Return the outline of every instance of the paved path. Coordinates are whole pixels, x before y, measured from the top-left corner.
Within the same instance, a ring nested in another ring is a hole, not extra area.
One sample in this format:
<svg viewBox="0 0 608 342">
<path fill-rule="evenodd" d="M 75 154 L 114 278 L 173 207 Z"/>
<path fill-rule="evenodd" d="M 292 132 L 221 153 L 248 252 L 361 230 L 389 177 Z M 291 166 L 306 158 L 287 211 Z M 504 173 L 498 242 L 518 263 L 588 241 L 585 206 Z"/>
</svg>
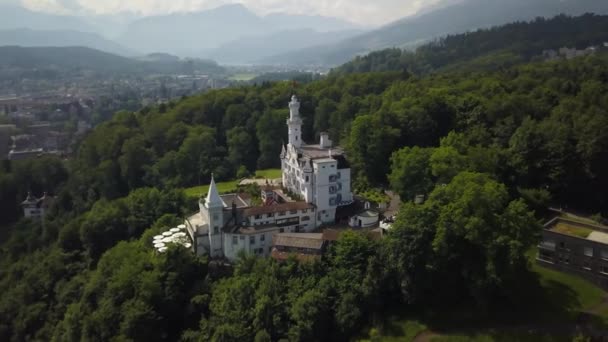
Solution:
<svg viewBox="0 0 608 342">
<path fill-rule="evenodd" d="M 396 215 L 399 209 L 401 204 L 401 200 L 399 195 L 391 191 L 385 191 L 386 195 L 390 197 L 390 202 L 388 207 L 384 214 L 385 217 L 388 217 Z"/>
</svg>

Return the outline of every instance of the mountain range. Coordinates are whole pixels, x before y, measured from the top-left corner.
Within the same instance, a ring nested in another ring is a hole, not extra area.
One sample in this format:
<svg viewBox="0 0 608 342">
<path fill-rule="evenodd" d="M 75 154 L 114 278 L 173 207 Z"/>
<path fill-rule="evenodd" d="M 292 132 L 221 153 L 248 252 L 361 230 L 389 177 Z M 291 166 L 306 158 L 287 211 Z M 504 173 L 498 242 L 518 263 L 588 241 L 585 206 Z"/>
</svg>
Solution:
<svg viewBox="0 0 608 342">
<path fill-rule="evenodd" d="M 276 34 L 285 35 L 288 31 L 307 30 L 310 36 L 304 39 L 299 47 L 307 47 L 315 44 L 316 39 L 327 40 L 323 35 L 332 36 L 337 31 L 357 29 L 356 25 L 338 19 L 315 16 L 308 16 L 281 14 L 277 13 L 263 17 L 257 15 L 243 5 L 235 4 L 199 12 L 170 14 L 171 15 L 147 17 L 131 23 L 117 41 L 121 44 L 145 53 L 161 51 L 184 56 L 200 56 L 210 54 L 213 49 L 219 48 L 223 50 L 216 53 L 224 56 L 227 51 L 226 44 L 247 43 L 247 37 L 260 40 L 276 40 Z M 237 59 L 238 55 L 232 55 L 227 57 L 237 62 L 246 62 L 246 59 Z M 280 49 L 280 45 L 274 45 L 273 50 Z M 303 36 L 298 34 L 299 40 Z M 287 51 L 284 47 L 281 51 Z M 303 44 L 309 42 L 307 46 Z"/>
<path fill-rule="evenodd" d="M 114 54 L 126 56 L 136 55 L 137 53 L 113 41 L 107 39 L 98 34 L 94 33 L 69 30 L 35 30 L 23 28 L 17 29 L 0 30 L 0 46 L 6 46 L 43 47 L 57 47 L 84 46 Z"/>
<path fill-rule="evenodd" d="M 467 0 L 454 3 L 448 6 L 436 9 L 410 18 L 406 18 L 377 29 L 342 41 L 336 44 L 321 45 L 292 51 L 263 59 L 257 62 L 264 64 L 321 65 L 332 66 L 344 63 L 356 56 L 365 54 L 371 51 L 391 47 L 413 47 L 442 36 L 505 24 L 511 22 L 529 20 L 539 16 L 550 17 L 559 14 L 579 15 L 585 13 L 608 14 L 608 1 L 585 0 Z"/>
<path fill-rule="evenodd" d="M 575 15 L 590 12 L 601 14 L 608 14 L 608 1 L 586 0 L 445 0 L 436 6 L 428 8 L 414 16 L 403 19 L 373 30 L 340 19 L 318 16 L 275 13 L 261 17 L 241 4 L 227 5 L 209 10 L 187 13 L 179 13 L 135 19 L 127 16 L 122 18 L 100 17 L 91 18 L 55 15 L 30 11 L 16 6 L 0 6 L 0 45 L 43 46 L 84 46 L 124 56 L 138 56 L 156 52 L 167 53 L 184 57 L 212 58 L 222 63 L 240 64 L 305 65 L 336 66 L 343 63 L 358 55 L 363 55 L 371 51 L 391 47 L 410 48 L 448 34 L 455 34 L 517 21 L 528 20 L 538 16 L 550 17 L 560 13 Z M 114 30 L 122 32 L 111 37 L 100 35 L 99 26 L 111 22 L 121 23 Z"/>
<path fill-rule="evenodd" d="M 191 74 L 195 71 L 211 74 L 224 73 L 224 69 L 212 61 L 197 59 L 180 59 L 173 56 L 162 54 L 149 55 L 138 59 L 124 57 L 85 47 L 34 47 L 0 46 L 0 69 L 29 70 L 36 70 L 40 71 L 57 70 L 64 72 L 94 72 L 106 75 L 114 73 L 129 74 L 170 73 L 170 74 L 181 73 Z"/>
</svg>

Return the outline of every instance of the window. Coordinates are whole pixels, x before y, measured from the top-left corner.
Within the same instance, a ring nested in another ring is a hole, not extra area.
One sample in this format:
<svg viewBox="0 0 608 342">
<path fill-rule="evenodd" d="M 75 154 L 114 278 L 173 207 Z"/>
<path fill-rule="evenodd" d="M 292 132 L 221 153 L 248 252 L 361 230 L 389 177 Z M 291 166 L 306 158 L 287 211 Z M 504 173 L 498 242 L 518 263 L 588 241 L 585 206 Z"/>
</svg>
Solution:
<svg viewBox="0 0 608 342">
<path fill-rule="evenodd" d="M 593 248 L 589 247 L 584 247 L 584 255 L 588 257 L 592 257 L 593 255 Z"/>
<path fill-rule="evenodd" d="M 257 214 L 259 215 L 255 215 L 255 219 L 260 219 L 261 217 L 261 215 Z"/>
<path fill-rule="evenodd" d="M 559 255 L 559 260 L 561 263 L 568 264 L 570 263 L 569 255 L 567 254 L 563 254 Z"/>
<path fill-rule="evenodd" d="M 218 234 L 219 232 L 219 228 L 220 227 L 216 226 L 214 228 L 214 234 Z"/>
<path fill-rule="evenodd" d="M 255 244 L 256 240 L 255 242 L 255 236 L 250 236 L 249 240 L 250 244 Z"/>
<path fill-rule="evenodd" d="M 539 245 L 539 247 L 545 249 L 553 251 L 555 251 L 555 246 L 556 246 L 554 241 L 542 241 Z"/>
<path fill-rule="evenodd" d="M 258 251 L 259 254 L 263 254 L 264 252 L 263 248 L 259 248 Z"/>
<path fill-rule="evenodd" d="M 608 260 L 608 250 L 601 250 L 601 258 L 607 260 Z"/>
<path fill-rule="evenodd" d="M 336 204 L 336 198 L 330 198 L 329 201 L 329 205 L 331 206 L 335 206 Z"/>
<path fill-rule="evenodd" d="M 542 250 L 540 250 L 538 256 L 539 259 L 548 262 L 553 262 L 553 255 L 549 252 Z"/>
<path fill-rule="evenodd" d="M 309 216 L 305 216 L 301 218 L 301 221 L 309 221 L 310 219 L 310 217 Z"/>
<path fill-rule="evenodd" d="M 560 242 L 559 245 L 559 247 L 563 249 L 567 249 L 565 242 Z"/>
<path fill-rule="evenodd" d="M 306 176 L 305 179 L 306 182 L 309 182 L 309 176 Z"/>
<path fill-rule="evenodd" d="M 336 175 L 337 179 L 340 179 L 341 177 L 341 173 L 339 170 Z"/>
<path fill-rule="evenodd" d="M 590 271 L 591 270 L 591 266 L 589 262 L 588 261 L 584 261 L 586 262 L 583 262 L 583 269 Z"/>
<path fill-rule="evenodd" d="M 213 216 L 213 220 L 218 220 L 219 218 L 218 214 L 216 213 L 215 213 L 211 216 Z"/>
<path fill-rule="evenodd" d="M 240 236 L 240 240 L 244 240 L 246 238 L 244 236 Z"/>
<path fill-rule="evenodd" d="M 608 275 L 608 266 L 601 266 L 600 271 L 600 273 Z"/>
<path fill-rule="evenodd" d="M 280 228 L 279 232 L 282 233 L 284 232 L 284 228 Z"/>
<path fill-rule="evenodd" d="M 267 216 L 269 218 L 273 217 L 274 215 L 274 213 L 268 213 Z"/>
<path fill-rule="evenodd" d="M 233 245 L 237 245 L 238 244 L 238 240 L 237 236 L 233 236 L 232 239 L 232 243 Z"/>
<path fill-rule="evenodd" d="M 260 237 L 260 241 L 265 241 L 265 235 L 261 235 Z"/>
</svg>

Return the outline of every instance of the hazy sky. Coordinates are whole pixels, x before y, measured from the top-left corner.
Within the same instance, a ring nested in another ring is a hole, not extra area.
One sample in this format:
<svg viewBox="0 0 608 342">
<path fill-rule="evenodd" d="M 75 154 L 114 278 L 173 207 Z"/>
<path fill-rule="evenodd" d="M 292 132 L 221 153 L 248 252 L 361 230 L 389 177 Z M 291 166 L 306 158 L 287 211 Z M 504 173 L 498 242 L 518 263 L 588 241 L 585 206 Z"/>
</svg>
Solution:
<svg viewBox="0 0 608 342">
<path fill-rule="evenodd" d="M 114 14 L 124 12 L 134 12 L 145 15 L 162 14 L 174 12 L 192 11 L 211 8 L 228 3 L 241 3 L 260 14 L 275 12 L 284 12 L 298 14 L 316 14 L 341 18 L 364 25 L 379 25 L 406 16 L 414 14 L 419 10 L 438 3 L 443 0 L 0 0 L 0 2 L 12 2 L 19 1 L 26 7 L 32 9 L 58 13 Z"/>
</svg>

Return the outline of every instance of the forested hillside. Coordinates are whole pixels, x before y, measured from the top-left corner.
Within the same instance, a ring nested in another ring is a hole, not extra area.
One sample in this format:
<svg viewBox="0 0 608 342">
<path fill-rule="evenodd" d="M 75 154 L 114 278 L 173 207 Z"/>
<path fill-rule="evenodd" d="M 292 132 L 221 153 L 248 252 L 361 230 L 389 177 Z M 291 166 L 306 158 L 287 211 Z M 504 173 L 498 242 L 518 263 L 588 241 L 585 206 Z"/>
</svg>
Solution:
<svg viewBox="0 0 608 342">
<path fill-rule="evenodd" d="M 543 50 L 557 50 L 563 47 L 583 50 L 589 47 L 602 47 L 608 40 L 608 16 L 586 14 L 578 17 L 572 17 L 561 15 L 550 19 L 538 18 L 530 22 L 519 22 L 462 34 L 450 35 L 419 47 L 414 52 L 395 48 L 373 52 L 368 55 L 359 57 L 333 70 L 337 73 L 374 72 L 405 70 L 420 74 L 444 70 L 487 70 L 503 68 L 535 60 L 543 60 Z"/>
<path fill-rule="evenodd" d="M 301 65 L 319 65 L 336 66 L 344 63 L 360 55 L 382 49 L 393 47 L 411 47 L 450 34 L 462 33 L 473 30 L 506 24 L 511 22 L 532 20 L 537 17 L 543 17 L 547 18 L 561 14 L 578 16 L 587 13 L 608 14 L 608 2 L 595 0 L 460 0 L 439 2 L 437 8 L 415 16 L 407 17 L 390 24 L 337 43 L 306 48 L 297 50 L 264 59 L 266 63 Z"/>
<path fill-rule="evenodd" d="M 141 61 L 84 47 L 34 47 L 0 46 L 0 71 L 11 74 L 18 70 L 23 72 L 57 70 L 68 73 L 75 71 L 88 71 L 106 75 L 114 73 L 124 74 L 153 73 L 190 73 L 194 71 L 205 72 L 216 74 L 224 72 L 223 68 L 213 61 L 196 59 L 171 62 L 155 61 Z"/>
<path fill-rule="evenodd" d="M 528 269 L 526 252 L 537 243 L 540 227 L 533 211 L 553 203 L 595 213 L 606 209 L 608 197 L 608 55 L 599 54 L 566 61 L 540 62 L 490 71 L 436 73 L 422 78 L 405 71 L 338 75 L 296 87 L 290 82 L 218 90 L 157 107 L 122 113 L 98 127 L 82 142 L 73 161 L 45 160 L 5 162 L 0 169 L 0 191 L 3 208 L 1 219 L 2 254 L 0 261 L 0 341 L 46 340 L 272 341 L 281 339 L 343 341 L 359 334 L 363 326 L 377 322 L 389 308 L 416 314 L 423 310 L 469 309 L 480 317 L 508 311 L 523 319 L 533 319 L 559 311 L 558 303 L 545 303 L 542 296 L 534 296 L 540 286 Z M 293 92 L 301 99 L 305 141 L 314 141 L 322 130 L 346 148 L 354 172 L 356 191 L 383 185 L 400 193 L 405 201 L 391 234 L 380 241 L 353 232 L 342 237 L 321 262 L 301 265 L 292 260 L 284 264 L 245 256 L 232 270 L 222 269 L 179 248 L 161 255 L 154 254 L 150 241 L 161 229 L 179 223 L 195 204 L 187 202 L 179 188 L 208 183 L 212 172 L 218 180 L 234 178 L 239 171 L 278 166 L 279 153 L 286 134 L 287 102 Z M 29 190 L 51 192 L 58 197 L 43 225 L 19 219 L 18 204 Z M 429 195 L 423 206 L 407 202 L 419 193 Z"/>
</svg>

